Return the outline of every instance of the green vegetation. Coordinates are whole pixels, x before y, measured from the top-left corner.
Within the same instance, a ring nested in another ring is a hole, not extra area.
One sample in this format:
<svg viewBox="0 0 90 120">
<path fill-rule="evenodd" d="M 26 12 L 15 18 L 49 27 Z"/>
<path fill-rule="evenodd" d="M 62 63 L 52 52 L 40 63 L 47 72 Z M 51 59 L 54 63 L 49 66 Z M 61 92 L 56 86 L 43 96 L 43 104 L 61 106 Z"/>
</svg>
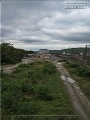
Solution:
<svg viewBox="0 0 90 120">
<path fill-rule="evenodd" d="M 1 63 L 2 65 L 13 64 L 20 62 L 21 62 L 23 56 L 29 54 L 33 53 L 33 51 L 26 51 L 22 49 L 18 49 L 14 48 L 12 44 L 8 43 L 2 43 L 1 45 L 0 43 L 1 57 Z"/>
<path fill-rule="evenodd" d="M 85 67 L 82 66 L 78 63 L 71 62 L 68 62 L 64 63 L 64 65 L 69 71 L 72 76 L 77 82 L 82 90 L 88 98 L 90 101 L 90 67 L 87 67 L 83 66 Z"/>
<path fill-rule="evenodd" d="M 11 120 L 11 116 L 14 115 L 55 115 L 69 115 L 76 114 L 73 108 L 71 103 L 70 98 L 67 93 L 64 87 L 63 82 L 60 78 L 60 72 L 59 74 L 56 68 L 52 63 L 48 62 L 34 62 L 36 63 L 23 64 L 16 68 L 16 71 L 12 73 L 9 75 L 5 75 L 5 77 L 2 73 L 2 84 L 1 82 L 2 90 L 2 100 L 1 104 L 2 110 L 2 120 Z"/>
<path fill-rule="evenodd" d="M 68 48 L 70 49 L 57 50 L 50 50 L 50 53 L 53 54 L 60 54 L 64 52 L 67 53 L 74 53 L 75 54 L 80 53 L 84 53 L 85 52 L 85 48 Z M 87 49 L 90 50 L 90 48 Z"/>
<path fill-rule="evenodd" d="M 19 49 L 15 49 L 10 43 L 3 43 L 0 45 L 1 49 L 1 54 L 2 52 L 1 57 L 1 63 L 4 64 L 13 64 L 21 61 L 22 58 L 24 53 L 24 50 Z"/>
</svg>

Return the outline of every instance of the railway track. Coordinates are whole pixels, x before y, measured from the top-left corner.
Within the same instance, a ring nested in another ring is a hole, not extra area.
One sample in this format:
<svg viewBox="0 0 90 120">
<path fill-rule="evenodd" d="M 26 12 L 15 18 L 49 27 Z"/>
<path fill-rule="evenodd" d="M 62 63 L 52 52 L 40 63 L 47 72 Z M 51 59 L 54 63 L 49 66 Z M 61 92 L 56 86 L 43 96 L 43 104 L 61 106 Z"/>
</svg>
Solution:
<svg viewBox="0 0 90 120">
<path fill-rule="evenodd" d="M 81 65 L 88 66 L 86 67 L 90 66 L 90 62 L 85 61 L 85 60 L 74 57 L 70 57 L 68 60 L 76 62 L 79 62 Z"/>
<path fill-rule="evenodd" d="M 90 67 L 90 63 L 89 60 L 87 61 L 83 59 L 77 57 L 69 56 L 71 57 L 63 56 L 57 56 L 58 58 L 65 59 L 71 61 L 77 62 L 81 64 L 82 65 L 89 67 Z"/>
</svg>

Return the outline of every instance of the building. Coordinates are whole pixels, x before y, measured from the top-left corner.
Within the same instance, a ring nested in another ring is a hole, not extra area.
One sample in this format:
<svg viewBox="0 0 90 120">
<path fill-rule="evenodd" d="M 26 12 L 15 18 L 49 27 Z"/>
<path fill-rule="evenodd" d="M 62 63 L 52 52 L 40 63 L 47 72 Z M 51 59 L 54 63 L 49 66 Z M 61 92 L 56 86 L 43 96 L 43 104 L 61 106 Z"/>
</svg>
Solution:
<svg viewBox="0 0 90 120">
<path fill-rule="evenodd" d="M 39 57 L 43 59 L 49 59 L 51 54 L 49 54 L 49 50 L 47 49 L 40 49 L 39 52 Z"/>
<path fill-rule="evenodd" d="M 47 49 L 40 49 L 39 52 L 39 54 L 49 54 L 49 50 Z"/>
<path fill-rule="evenodd" d="M 45 59 L 49 59 L 51 55 L 52 54 L 43 54 L 39 56 L 41 57 L 39 58 Z"/>
</svg>

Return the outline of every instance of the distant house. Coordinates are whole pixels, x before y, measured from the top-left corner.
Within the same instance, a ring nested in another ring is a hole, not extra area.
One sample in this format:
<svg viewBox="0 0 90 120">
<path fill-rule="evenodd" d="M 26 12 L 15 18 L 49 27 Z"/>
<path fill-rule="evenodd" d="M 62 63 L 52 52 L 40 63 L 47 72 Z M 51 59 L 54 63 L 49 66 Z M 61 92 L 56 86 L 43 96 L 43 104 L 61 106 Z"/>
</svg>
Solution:
<svg viewBox="0 0 90 120">
<path fill-rule="evenodd" d="M 49 50 L 47 49 L 40 49 L 39 52 L 39 57 L 43 59 L 49 59 L 51 54 L 49 54 Z"/>
<path fill-rule="evenodd" d="M 39 54 L 49 54 L 49 50 L 47 49 L 40 49 L 39 52 Z"/>
</svg>

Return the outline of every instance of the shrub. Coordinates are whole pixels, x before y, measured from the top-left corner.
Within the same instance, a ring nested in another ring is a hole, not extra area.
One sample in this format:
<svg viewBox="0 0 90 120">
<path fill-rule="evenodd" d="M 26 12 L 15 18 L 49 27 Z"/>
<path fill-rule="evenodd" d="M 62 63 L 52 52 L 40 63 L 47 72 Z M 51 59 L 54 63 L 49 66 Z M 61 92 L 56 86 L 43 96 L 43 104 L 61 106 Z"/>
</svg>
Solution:
<svg viewBox="0 0 90 120">
<path fill-rule="evenodd" d="M 2 100 L 1 104 L 2 102 L 2 107 L 9 108 L 11 108 L 14 101 L 14 97 L 12 92 L 4 92 L 2 95 Z"/>
<path fill-rule="evenodd" d="M 38 107 L 34 104 L 31 102 L 23 101 L 25 102 L 19 102 L 18 106 L 18 110 L 17 113 L 20 114 L 25 114 L 23 115 L 27 114 L 25 115 L 30 114 L 28 115 L 33 114 L 34 114 L 38 111 Z"/>
<path fill-rule="evenodd" d="M 28 83 L 24 81 L 21 86 L 22 93 L 23 92 L 32 93 L 30 94 L 34 93 L 34 89 L 33 85 Z"/>
<path fill-rule="evenodd" d="M 39 99 L 48 100 L 53 100 L 53 98 L 50 94 L 50 92 L 47 86 L 40 86 L 37 91 L 37 96 Z"/>
<path fill-rule="evenodd" d="M 28 76 L 30 79 L 32 84 L 37 84 L 39 79 L 42 79 L 42 73 L 41 69 L 37 69 L 35 70 L 31 70 L 28 72 Z"/>
<path fill-rule="evenodd" d="M 90 77 L 90 69 L 86 69 L 84 73 L 85 76 Z"/>
<path fill-rule="evenodd" d="M 2 68 L 0 72 L 0 76 L 1 78 L 5 77 L 6 74 L 4 72 Z"/>
<path fill-rule="evenodd" d="M 42 72 L 45 74 L 52 74 L 56 73 L 56 66 L 50 63 L 48 63 L 44 65 Z"/>
<path fill-rule="evenodd" d="M 77 68 L 81 66 L 77 63 L 71 63 L 70 62 L 69 67 L 73 68 Z"/>
<path fill-rule="evenodd" d="M 28 92 L 28 87 L 27 86 L 28 84 L 24 81 L 23 83 L 22 81 L 21 88 L 22 92 Z"/>
<path fill-rule="evenodd" d="M 82 76 L 90 77 L 90 68 L 86 68 L 88 67 L 84 68 L 79 68 L 77 74 L 77 75 Z"/>
<path fill-rule="evenodd" d="M 42 69 L 37 69 L 33 70 L 30 70 L 28 73 L 28 77 L 35 78 L 36 79 L 37 78 L 41 78 L 42 74 Z"/>
<path fill-rule="evenodd" d="M 56 66 L 48 62 L 45 62 L 43 66 L 43 67 L 38 68 L 31 70 L 29 70 L 28 74 L 28 78 L 29 76 L 32 80 L 37 79 L 41 79 L 43 75 L 48 74 L 52 74 L 56 73 L 57 69 L 56 71 Z"/>
<path fill-rule="evenodd" d="M 28 102 L 32 101 L 32 98 L 30 96 L 26 95 L 22 96 L 21 100 L 22 102 L 27 101 Z"/>
<path fill-rule="evenodd" d="M 67 59 L 66 64 L 70 64 L 70 63 Z"/>
<path fill-rule="evenodd" d="M 34 86 L 31 84 L 29 84 L 28 87 L 28 92 L 32 94 L 35 93 L 34 90 Z"/>
</svg>

